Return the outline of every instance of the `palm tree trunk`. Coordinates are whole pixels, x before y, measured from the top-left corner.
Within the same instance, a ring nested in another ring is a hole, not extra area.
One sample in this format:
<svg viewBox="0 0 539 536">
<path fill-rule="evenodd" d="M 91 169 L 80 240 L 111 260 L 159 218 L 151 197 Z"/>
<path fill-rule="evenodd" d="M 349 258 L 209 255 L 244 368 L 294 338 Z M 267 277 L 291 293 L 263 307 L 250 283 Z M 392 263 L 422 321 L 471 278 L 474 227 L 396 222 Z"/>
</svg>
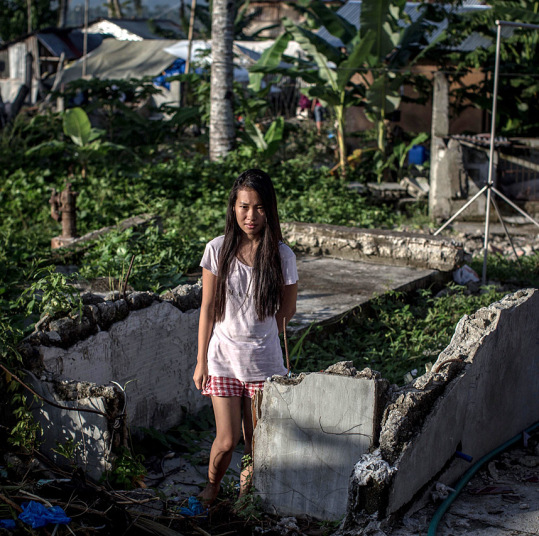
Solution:
<svg viewBox="0 0 539 536">
<path fill-rule="evenodd" d="M 346 149 L 344 133 L 345 135 L 345 111 L 344 100 L 345 94 L 343 91 L 341 94 L 341 104 L 335 106 L 336 117 L 337 123 L 337 136 L 339 155 L 339 159 L 341 176 L 345 178 L 347 171 Z"/>
<path fill-rule="evenodd" d="M 210 139 L 210 160 L 216 160 L 226 155 L 234 146 L 235 137 L 233 107 L 233 55 L 232 50 L 233 44 L 234 0 L 214 0 L 212 15 L 212 55 L 211 78 Z"/>
</svg>

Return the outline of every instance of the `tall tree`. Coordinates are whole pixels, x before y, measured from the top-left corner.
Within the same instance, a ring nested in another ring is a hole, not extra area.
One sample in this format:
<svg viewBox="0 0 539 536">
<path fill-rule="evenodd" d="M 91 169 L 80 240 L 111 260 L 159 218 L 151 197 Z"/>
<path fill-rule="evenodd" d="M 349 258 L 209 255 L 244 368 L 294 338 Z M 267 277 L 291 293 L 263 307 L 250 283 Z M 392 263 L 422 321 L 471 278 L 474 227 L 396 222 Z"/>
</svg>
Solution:
<svg viewBox="0 0 539 536">
<path fill-rule="evenodd" d="M 108 12 L 108 16 L 110 17 L 123 18 L 123 15 L 120 2 L 119 0 L 108 0 L 107 4 Z"/>
<path fill-rule="evenodd" d="M 233 105 L 233 44 L 235 4 L 234 0 L 214 0 L 212 14 L 212 55 L 210 99 L 211 103 L 210 116 L 210 159 L 215 160 L 225 156 L 234 147 L 235 135 Z"/>
<path fill-rule="evenodd" d="M 490 0 L 490 9 L 471 12 L 454 18 L 453 23 L 448 29 L 451 39 L 457 44 L 474 33 L 487 37 L 491 44 L 487 47 L 478 47 L 472 52 L 462 53 L 458 51 L 446 55 L 444 70 L 451 74 L 450 80 L 459 82 L 463 75 L 473 70 L 482 70 L 485 74 L 484 78 L 475 85 L 463 84 L 454 92 L 460 111 L 471 106 L 490 111 L 492 106 L 493 77 L 495 60 L 496 20 L 534 24 L 539 24 L 539 0 Z M 539 32 L 535 29 L 516 28 L 503 28 L 500 55 L 500 76 L 499 76 L 497 121 L 499 133 L 508 136 L 537 136 L 539 132 L 539 82 L 537 76 L 537 63 L 539 56 Z"/>
<path fill-rule="evenodd" d="M 29 27 L 34 31 L 47 27 L 57 25 L 58 10 L 52 6 L 51 0 L 32 0 L 30 4 L 25 0 L 0 0 L 0 40 L 7 42 L 15 39 L 26 34 Z M 30 10 L 30 21 L 28 16 Z"/>
</svg>

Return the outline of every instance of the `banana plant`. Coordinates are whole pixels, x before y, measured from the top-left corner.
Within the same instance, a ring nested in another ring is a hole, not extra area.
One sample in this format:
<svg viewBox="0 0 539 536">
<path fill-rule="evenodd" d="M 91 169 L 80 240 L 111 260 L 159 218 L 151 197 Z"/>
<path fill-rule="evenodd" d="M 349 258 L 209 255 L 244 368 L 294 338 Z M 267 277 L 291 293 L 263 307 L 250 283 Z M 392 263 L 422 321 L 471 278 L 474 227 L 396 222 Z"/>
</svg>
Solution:
<svg viewBox="0 0 539 536">
<path fill-rule="evenodd" d="M 399 89 L 403 82 L 403 67 L 410 65 L 411 60 L 422 56 L 427 49 L 426 36 L 429 26 L 423 15 L 419 15 L 416 21 L 403 26 L 405 0 L 362 0 L 359 28 L 328 8 L 319 0 L 299 0 L 298 7 L 308 15 L 315 26 L 323 27 L 343 44 L 339 47 L 334 46 L 313 32 L 296 24 L 287 18 L 283 20 L 284 32 L 250 70 L 250 87 L 255 90 L 259 89 L 263 75 L 270 73 L 300 78 L 312 85 L 301 91 L 313 98 L 317 98 L 324 104 L 333 108 L 336 117 L 340 166 L 345 173 L 346 153 L 344 138 L 346 108 L 355 105 L 363 106 L 369 119 L 376 125 L 379 151 L 385 151 L 385 129 L 384 118 L 400 104 Z M 310 61 L 302 61 L 283 54 L 291 39 L 299 43 Z M 283 60 L 292 66 L 283 66 Z M 360 76 L 354 77 L 357 72 Z"/>
<path fill-rule="evenodd" d="M 81 175 L 83 179 L 86 178 L 87 165 L 92 156 L 105 154 L 110 150 L 128 150 L 125 146 L 101 140 L 105 133 L 104 130 L 93 128 L 85 111 L 82 108 L 76 107 L 65 110 L 63 117 L 63 129 L 65 136 L 71 139 L 73 145 L 69 144 L 64 141 L 54 140 L 50 142 L 46 142 L 30 149 L 25 154 L 29 156 L 32 155 L 49 156 L 66 151 L 73 154 L 78 159 L 81 166 Z"/>
<path fill-rule="evenodd" d="M 341 171 L 345 174 L 346 150 L 344 141 L 345 109 L 351 105 L 357 103 L 360 96 L 360 88 L 350 81 L 354 73 L 367 59 L 375 37 L 371 35 L 360 41 L 354 27 L 344 19 L 320 4 L 326 21 L 332 25 L 341 38 L 349 40 L 350 54 L 345 54 L 310 31 L 297 25 L 289 19 L 282 20 L 286 32 L 278 38 L 272 46 L 263 53 L 259 61 L 250 70 L 250 88 L 259 92 L 263 74 L 269 73 L 281 73 L 289 76 L 301 78 L 312 85 L 302 91 L 310 97 L 319 99 L 321 103 L 334 109 L 337 125 L 339 156 Z M 288 42 L 292 39 L 298 42 L 314 63 L 283 56 Z M 280 65 L 283 59 L 294 66 L 285 68 Z"/>
</svg>

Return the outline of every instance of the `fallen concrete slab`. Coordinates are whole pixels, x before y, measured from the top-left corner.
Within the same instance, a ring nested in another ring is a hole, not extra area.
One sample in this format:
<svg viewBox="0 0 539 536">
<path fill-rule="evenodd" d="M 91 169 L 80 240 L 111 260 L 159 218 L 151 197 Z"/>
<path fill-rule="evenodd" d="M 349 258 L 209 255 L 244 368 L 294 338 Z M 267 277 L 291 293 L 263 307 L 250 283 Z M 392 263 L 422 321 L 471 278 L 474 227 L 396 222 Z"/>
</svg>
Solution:
<svg viewBox="0 0 539 536">
<path fill-rule="evenodd" d="M 427 499 L 433 485 L 438 481 L 449 486 L 469 467 L 468 463 L 456 455 L 456 451 L 463 452 L 476 460 L 539 420 L 539 341 L 538 336 L 539 290 L 528 288 L 507 296 L 502 300 L 461 319 L 450 345 L 441 353 L 432 370 L 404 388 L 395 390 L 385 411 L 380 436 L 378 459 L 394 469 L 390 477 L 375 488 L 369 489 L 363 480 L 352 476 L 345 528 L 361 526 L 368 515 L 374 514 L 380 519 L 399 514 Z M 367 462 L 361 456 L 355 468 Z"/>
<path fill-rule="evenodd" d="M 289 328 L 291 332 L 302 330 L 312 323 L 325 324 L 337 322 L 345 315 L 370 301 L 373 297 L 381 295 L 390 290 L 405 291 L 446 283 L 451 279 L 451 275 L 437 270 L 416 268 L 407 266 L 373 265 L 365 262 L 324 257 L 304 256 L 297 256 L 298 275 L 299 273 L 297 310 Z"/>
<path fill-rule="evenodd" d="M 256 404 L 257 421 L 254 440 L 254 485 L 266 508 L 280 515 L 308 515 L 318 519 L 337 520 L 345 514 L 350 470 L 360 454 L 369 451 L 376 439 L 380 408 L 384 405 L 388 382 L 366 369 L 363 373 L 357 373 L 349 361 L 332 367 L 324 373 L 303 374 L 293 380 L 277 378 L 265 383 L 263 394 Z"/>
</svg>

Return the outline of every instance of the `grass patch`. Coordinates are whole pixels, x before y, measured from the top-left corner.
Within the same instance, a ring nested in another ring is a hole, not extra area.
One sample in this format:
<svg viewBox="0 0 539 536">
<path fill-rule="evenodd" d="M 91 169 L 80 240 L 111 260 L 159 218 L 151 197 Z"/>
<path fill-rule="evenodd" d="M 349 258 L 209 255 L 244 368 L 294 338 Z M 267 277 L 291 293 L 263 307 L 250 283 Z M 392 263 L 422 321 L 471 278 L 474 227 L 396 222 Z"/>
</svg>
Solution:
<svg viewBox="0 0 539 536">
<path fill-rule="evenodd" d="M 410 294 L 394 291 L 375 298 L 357 314 L 343 321 L 342 329 L 328 333 L 322 325 L 314 328 L 300 350 L 295 372 L 311 372 L 323 370 L 331 364 L 341 360 L 352 361 L 358 370 L 368 367 L 379 372 L 392 383 L 401 384 L 406 373 L 415 370 L 418 376 L 425 372 L 425 365 L 434 362 L 441 351 L 449 344 L 457 323 L 463 315 L 468 315 L 502 298 L 507 293 L 487 286 L 478 294 L 471 294 L 466 287 L 450 284 L 446 291 L 437 296 L 430 290 L 419 290 Z"/>
</svg>

